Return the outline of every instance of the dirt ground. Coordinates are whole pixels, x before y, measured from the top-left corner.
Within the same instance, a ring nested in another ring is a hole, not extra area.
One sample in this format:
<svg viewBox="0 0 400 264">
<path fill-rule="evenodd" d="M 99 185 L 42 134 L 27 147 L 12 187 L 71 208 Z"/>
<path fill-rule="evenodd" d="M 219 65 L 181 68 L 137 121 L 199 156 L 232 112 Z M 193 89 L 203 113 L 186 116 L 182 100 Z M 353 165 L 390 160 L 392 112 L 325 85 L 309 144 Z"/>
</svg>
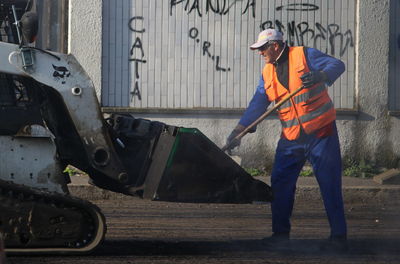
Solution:
<svg viewBox="0 0 400 264">
<path fill-rule="evenodd" d="M 270 235 L 271 223 L 271 213 L 268 205 L 232 205 L 210 204 L 188 204 L 151 202 L 129 197 L 125 201 L 105 200 L 94 202 L 101 208 L 107 219 L 108 231 L 105 241 L 92 254 L 81 256 L 8 256 L 8 263 L 14 264 L 33 263 L 72 263 L 76 264 L 85 263 L 213 263 L 370 263 L 400 263 L 400 206 L 370 205 L 347 205 L 346 209 L 349 233 L 349 250 L 344 252 L 321 248 L 329 234 L 329 229 L 324 210 L 320 201 L 310 204 L 295 204 L 292 223 L 292 239 L 288 245 L 273 245 L 263 242 L 261 239 Z"/>
</svg>

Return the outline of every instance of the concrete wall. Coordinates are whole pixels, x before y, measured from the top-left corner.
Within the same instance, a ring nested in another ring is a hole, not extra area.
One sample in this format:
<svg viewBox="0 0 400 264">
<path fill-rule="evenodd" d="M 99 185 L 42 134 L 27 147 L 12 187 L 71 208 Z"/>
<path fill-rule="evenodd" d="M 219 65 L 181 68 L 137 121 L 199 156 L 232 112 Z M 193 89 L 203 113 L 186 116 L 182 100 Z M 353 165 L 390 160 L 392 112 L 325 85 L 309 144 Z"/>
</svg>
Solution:
<svg viewBox="0 0 400 264">
<path fill-rule="evenodd" d="M 356 57 L 356 86 L 358 114 L 354 115 L 339 114 L 337 123 L 340 135 L 343 156 L 348 156 L 358 159 L 365 158 L 369 160 L 377 160 L 387 166 L 399 166 L 398 161 L 400 154 L 400 142 L 399 137 L 400 121 L 398 117 L 392 117 L 388 115 L 389 45 L 389 30 L 390 0 L 358 0 L 357 4 L 358 8 L 357 14 Z M 100 90 L 101 54 L 101 0 L 70 0 L 70 50 L 78 59 L 94 81 L 98 94 Z M 143 117 L 164 122 L 173 125 L 198 128 L 219 146 L 224 145 L 225 139 L 240 118 L 240 114 L 133 114 L 138 117 Z M 236 153 L 242 157 L 244 166 L 251 167 L 271 166 L 274 155 L 275 146 L 280 134 L 280 125 L 275 115 L 262 123 L 256 133 L 246 136 L 242 141 L 242 145 Z"/>
<path fill-rule="evenodd" d="M 70 0 L 69 5 L 68 46 L 68 51 L 74 55 L 78 60 L 91 78 L 94 84 L 98 98 L 100 98 L 101 88 L 101 51 L 102 47 L 101 43 L 102 39 L 102 0 L 87 0 L 83 1 L 75 0 Z"/>
<path fill-rule="evenodd" d="M 354 147 L 355 153 L 362 157 L 383 160 L 387 162 L 393 162 L 400 156 L 399 139 L 399 118 L 388 116 L 389 66 L 389 41 L 390 29 L 389 25 L 390 11 L 390 0 L 376 1 L 369 0 L 367 1 L 359 1 L 359 18 L 358 29 L 359 33 L 357 42 L 358 66 L 357 84 L 360 115 L 354 127 Z"/>
</svg>

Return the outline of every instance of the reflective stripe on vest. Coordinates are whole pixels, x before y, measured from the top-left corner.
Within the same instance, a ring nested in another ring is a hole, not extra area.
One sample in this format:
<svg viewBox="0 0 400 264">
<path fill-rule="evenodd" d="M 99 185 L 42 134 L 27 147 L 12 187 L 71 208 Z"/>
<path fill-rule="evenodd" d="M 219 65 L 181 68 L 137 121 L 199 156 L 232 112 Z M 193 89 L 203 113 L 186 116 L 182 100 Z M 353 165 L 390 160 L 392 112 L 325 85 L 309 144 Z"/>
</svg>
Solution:
<svg viewBox="0 0 400 264">
<path fill-rule="evenodd" d="M 333 106 L 333 105 L 332 101 L 329 101 L 329 102 L 325 104 L 318 109 L 305 115 L 299 117 L 301 123 L 305 123 L 329 111 Z M 300 125 L 296 117 L 295 119 L 284 121 L 281 120 L 282 127 L 285 128 L 294 127 L 292 126 Z"/>
<path fill-rule="evenodd" d="M 320 94 L 326 89 L 325 85 L 322 84 L 307 92 L 299 95 L 296 95 L 293 99 L 295 103 L 296 104 L 307 101 L 308 100 L 311 98 Z M 279 107 L 279 111 L 283 109 L 291 106 L 291 102 L 290 100 L 286 102 Z"/>
</svg>

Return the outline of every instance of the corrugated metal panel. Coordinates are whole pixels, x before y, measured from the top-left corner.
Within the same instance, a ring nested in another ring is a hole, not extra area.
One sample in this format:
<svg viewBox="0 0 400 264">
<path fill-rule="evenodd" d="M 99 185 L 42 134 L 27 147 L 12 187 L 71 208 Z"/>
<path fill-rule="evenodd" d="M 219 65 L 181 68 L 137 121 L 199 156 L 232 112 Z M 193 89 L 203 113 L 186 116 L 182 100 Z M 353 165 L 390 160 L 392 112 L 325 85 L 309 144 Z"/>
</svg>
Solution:
<svg viewBox="0 0 400 264">
<path fill-rule="evenodd" d="M 391 110 L 400 111 L 400 49 L 400 20 L 398 15 L 400 14 L 400 4 L 397 0 L 395 1 L 391 1 L 391 13 L 390 24 L 391 28 L 390 51 L 390 58 L 389 56 L 390 64 L 390 74 L 389 78 L 390 82 L 389 89 L 389 109 Z"/>
<path fill-rule="evenodd" d="M 253 94 L 261 73 L 262 61 L 257 53 L 249 50 L 249 45 L 254 42 L 261 29 L 270 27 L 279 28 L 284 34 L 290 45 L 304 45 L 317 48 L 344 61 L 348 69 L 329 91 L 337 108 L 354 108 L 354 71 L 355 1 L 304 0 L 300 1 L 278 0 L 263 1 L 257 0 L 173 0 L 125 0 L 119 1 L 103 0 L 103 63 L 102 102 L 103 106 L 116 107 L 185 109 L 202 108 L 245 108 Z"/>
</svg>

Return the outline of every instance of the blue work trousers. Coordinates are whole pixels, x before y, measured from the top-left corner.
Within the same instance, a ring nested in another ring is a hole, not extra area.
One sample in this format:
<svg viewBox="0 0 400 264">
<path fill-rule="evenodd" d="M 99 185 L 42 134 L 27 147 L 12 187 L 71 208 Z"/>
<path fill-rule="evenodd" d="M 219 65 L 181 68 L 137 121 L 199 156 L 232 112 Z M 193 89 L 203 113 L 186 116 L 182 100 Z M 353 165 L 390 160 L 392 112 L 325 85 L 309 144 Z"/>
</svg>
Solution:
<svg viewBox="0 0 400 264">
<path fill-rule="evenodd" d="M 290 219 L 292 212 L 294 200 L 297 179 L 303 166 L 307 160 L 311 163 L 318 182 L 329 222 L 331 230 L 331 236 L 346 236 L 347 231 L 343 205 L 341 176 L 342 170 L 340 147 L 336 127 L 335 125 L 333 134 L 325 137 L 319 138 L 314 135 L 308 135 L 304 133 L 296 140 L 290 141 L 281 137 L 278 143 L 271 180 L 271 186 L 274 192 L 274 199 L 271 204 L 272 214 L 272 231 L 275 233 L 289 233 L 291 228 Z"/>
</svg>

